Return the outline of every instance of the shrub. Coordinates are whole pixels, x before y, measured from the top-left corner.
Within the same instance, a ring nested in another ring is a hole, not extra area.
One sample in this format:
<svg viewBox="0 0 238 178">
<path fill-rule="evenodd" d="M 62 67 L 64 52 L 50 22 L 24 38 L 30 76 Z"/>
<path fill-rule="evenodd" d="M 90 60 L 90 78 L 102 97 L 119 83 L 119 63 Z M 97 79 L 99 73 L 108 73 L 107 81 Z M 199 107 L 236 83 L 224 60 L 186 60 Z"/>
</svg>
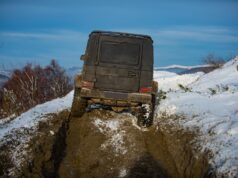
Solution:
<svg viewBox="0 0 238 178">
<path fill-rule="evenodd" d="M 160 104 L 161 100 L 162 100 L 166 99 L 166 95 L 167 93 L 165 91 L 161 90 L 158 91 L 157 100 L 158 104 Z"/>
<path fill-rule="evenodd" d="M 0 104 L 0 117 L 4 117 L 8 116 L 12 114 L 16 114 L 18 115 L 23 112 L 36 105 L 53 99 L 57 97 L 61 97 L 68 93 L 72 88 L 69 77 L 65 73 L 65 72 L 59 65 L 55 60 L 52 60 L 50 64 L 44 68 L 39 65 L 33 66 L 30 64 L 25 65 L 21 70 L 17 69 L 13 71 L 11 78 L 3 85 L 3 88 L 0 93 L 1 97 Z"/>
<path fill-rule="evenodd" d="M 211 95 L 215 95 L 217 92 L 216 90 L 212 88 L 208 88 L 211 93 Z"/>
<path fill-rule="evenodd" d="M 191 92 L 192 91 L 191 88 L 189 88 L 185 86 L 181 85 L 183 84 L 178 84 L 178 87 L 182 90 L 186 92 Z"/>
<path fill-rule="evenodd" d="M 209 54 L 203 59 L 203 63 L 206 64 L 211 65 L 211 67 L 218 68 L 222 67 L 226 61 L 226 60 L 220 57 L 214 56 L 213 54 Z"/>
<path fill-rule="evenodd" d="M 166 91 L 160 90 L 158 92 L 158 97 L 160 100 L 165 99 L 166 99 L 166 94 L 168 93 L 164 92 Z"/>
</svg>

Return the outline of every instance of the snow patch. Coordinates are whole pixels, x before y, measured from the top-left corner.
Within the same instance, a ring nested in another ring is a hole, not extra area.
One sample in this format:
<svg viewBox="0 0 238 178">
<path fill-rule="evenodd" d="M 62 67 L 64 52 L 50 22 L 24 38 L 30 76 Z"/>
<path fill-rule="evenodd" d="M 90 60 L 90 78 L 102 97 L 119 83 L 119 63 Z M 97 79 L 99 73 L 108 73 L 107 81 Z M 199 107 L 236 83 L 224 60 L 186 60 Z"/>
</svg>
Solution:
<svg viewBox="0 0 238 178">
<path fill-rule="evenodd" d="M 150 115 L 151 109 L 149 104 L 142 104 L 142 106 L 145 110 L 145 114 L 144 115 L 145 119 L 148 119 Z"/>
<path fill-rule="evenodd" d="M 105 121 L 98 118 L 95 118 L 93 123 L 99 130 L 99 131 L 107 136 L 107 140 L 101 145 L 101 149 L 105 149 L 109 147 L 112 147 L 115 154 L 116 155 L 123 154 L 123 155 L 127 153 L 127 151 L 124 140 L 125 135 L 125 131 L 119 127 L 121 126 L 123 121 L 121 121 L 117 119 L 109 119 Z"/>
<path fill-rule="evenodd" d="M 125 177 L 127 174 L 127 170 L 124 168 L 120 170 L 119 175 L 118 177 L 121 178 Z"/>
</svg>

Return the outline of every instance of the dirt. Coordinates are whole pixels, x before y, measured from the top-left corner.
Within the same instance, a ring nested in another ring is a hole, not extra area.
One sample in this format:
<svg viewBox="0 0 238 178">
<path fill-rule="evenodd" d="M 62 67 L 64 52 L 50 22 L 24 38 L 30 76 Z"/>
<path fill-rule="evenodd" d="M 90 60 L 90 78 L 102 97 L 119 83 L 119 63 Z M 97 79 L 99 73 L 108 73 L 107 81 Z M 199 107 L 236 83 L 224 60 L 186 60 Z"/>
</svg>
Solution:
<svg viewBox="0 0 238 178">
<path fill-rule="evenodd" d="M 26 143 L 24 148 L 19 147 L 18 138 L 9 138 L 10 141 L 5 142 L 4 144 L 0 146 L 1 153 L 0 156 L 0 177 L 25 177 L 29 178 L 48 177 L 58 177 L 57 171 L 62 158 L 64 157 L 65 143 L 65 138 L 68 125 L 69 111 L 65 110 L 58 114 L 49 114 L 47 120 L 39 122 L 38 129 L 33 133 L 28 130 L 26 131 L 25 136 L 33 135 L 30 141 Z M 12 155 L 13 154 L 11 150 L 15 150 L 18 152 L 22 153 L 20 157 L 17 158 L 17 162 L 21 159 L 23 160 L 20 165 L 15 165 Z"/>
<path fill-rule="evenodd" d="M 165 118 L 158 118 L 158 122 L 148 129 L 141 129 L 136 124 L 136 118 L 128 113 L 116 113 L 109 110 L 95 109 L 86 113 L 80 118 L 68 118 L 68 113 L 66 111 L 55 116 L 53 120 L 56 123 L 48 125 L 44 123 L 41 128 L 38 135 L 33 139 L 30 147 L 29 156 L 15 176 L 16 177 L 47 177 L 51 178 L 55 177 L 70 178 L 78 177 L 83 178 L 118 178 L 122 177 L 129 178 L 162 178 L 173 177 L 178 178 L 195 177 L 216 177 L 208 162 L 208 153 L 202 153 L 197 147 L 194 141 L 196 137 L 196 133 L 176 127 L 166 122 Z M 54 130 L 54 135 L 49 136 L 49 130 Z"/>
</svg>

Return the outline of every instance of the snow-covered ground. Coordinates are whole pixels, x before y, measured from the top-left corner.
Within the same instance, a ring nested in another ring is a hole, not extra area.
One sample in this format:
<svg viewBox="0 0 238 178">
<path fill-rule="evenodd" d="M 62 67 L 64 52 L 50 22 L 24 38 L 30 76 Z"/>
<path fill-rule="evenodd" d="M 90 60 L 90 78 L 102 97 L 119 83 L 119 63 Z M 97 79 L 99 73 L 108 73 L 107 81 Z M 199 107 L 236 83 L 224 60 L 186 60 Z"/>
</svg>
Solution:
<svg viewBox="0 0 238 178">
<path fill-rule="evenodd" d="M 201 133 L 199 141 L 204 150 L 207 149 L 211 151 L 213 155 L 211 161 L 212 165 L 216 168 L 219 173 L 226 173 L 230 177 L 238 177 L 238 73 L 237 69 L 238 61 L 238 55 L 236 58 L 226 63 L 223 67 L 212 72 L 204 75 L 200 73 L 189 75 L 182 75 L 180 76 L 175 74 L 165 73 L 155 72 L 155 78 L 159 83 L 160 89 L 167 91 L 166 99 L 161 101 L 161 105 L 158 107 L 157 114 L 159 116 L 166 113 L 168 116 L 176 114 L 184 117 L 178 123 L 183 127 L 193 130 L 198 129 Z M 177 84 L 181 84 L 189 89 L 189 91 L 180 90 Z"/>
<path fill-rule="evenodd" d="M 193 130 L 195 129 L 200 131 L 199 144 L 205 149 L 211 150 L 214 156 L 211 160 L 211 162 L 218 172 L 224 173 L 228 173 L 229 177 L 238 176 L 238 72 L 236 68 L 238 64 L 238 57 L 230 61 L 221 68 L 207 74 L 200 72 L 192 74 L 177 75 L 176 73 L 154 70 L 154 79 L 158 81 L 160 90 L 166 91 L 166 99 L 161 101 L 157 111 L 157 117 L 165 113 L 169 116 L 174 114 L 183 116 L 179 123 L 181 127 L 187 128 Z M 3 142 L 7 135 L 14 133 L 18 130 L 27 128 L 32 130 L 36 129 L 38 122 L 47 118 L 46 115 L 50 113 L 56 113 L 65 109 L 69 109 L 72 103 L 73 91 L 67 95 L 67 96 L 53 100 L 37 106 L 24 113 L 15 119 L 11 120 L 7 118 L 0 121 L 0 143 Z M 22 143 L 24 144 L 29 138 L 25 139 L 23 136 Z M 184 88 L 188 88 L 188 90 L 184 90 Z"/>
<path fill-rule="evenodd" d="M 33 129 L 37 125 L 39 121 L 45 119 L 45 116 L 50 113 L 57 113 L 65 109 L 69 109 L 72 103 L 73 94 L 72 90 L 69 94 L 64 97 L 55 99 L 46 103 L 38 105 L 37 106 L 22 114 L 18 117 L 11 121 L 8 120 L 11 118 L 7 118 L 0 120 L 0 141 L 6 135 L 11 133 L 18 129 L 23 128 L 29 128 Z"/>
<path fill-rule="evenodd" d="M 177 84 L 181 84 L 184 86 L 185 86 L 199 79 L 205 73 L 201 72 L 195 73 L 194 74 L 190 74 L 178 75 L 175 73 L 164 71 L 154 71 L 154 80 L 158 81 L 159 89 L 163 90 L 164 91 L 176 90 L 179 89 L 179 85 Z"/>
</svg>

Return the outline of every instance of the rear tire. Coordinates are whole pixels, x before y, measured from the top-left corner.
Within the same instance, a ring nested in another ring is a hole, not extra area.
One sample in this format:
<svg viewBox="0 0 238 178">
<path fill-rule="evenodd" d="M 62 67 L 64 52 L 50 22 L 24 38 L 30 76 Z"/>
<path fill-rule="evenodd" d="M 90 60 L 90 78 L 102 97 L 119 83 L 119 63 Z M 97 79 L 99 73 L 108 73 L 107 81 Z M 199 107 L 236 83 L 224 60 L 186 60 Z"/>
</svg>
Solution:
<svg viewBox="0 0 238 178">
<path fill-rule="evenodd" d="M 155 101 L 156 99 L 154 94 L 152 94 L 152 100 L 150 105 L 149 106 L 149 107 L 145 105 L 142 105 L 138 115 L 138 119 L 137 122 L 138 126 L 143 127 L 151 127 L 149 126 L 153 125 L 154 112 L 155 106 Z"/>
<path fill-rule="evenodd" d="M 81 117 L 85 112 L 88 104 L 87 99 L 83 98 L 80 96 L 81 90 L 81 88 L 75 88 L 74 93 L 73 101 L 71 109 L 71 115 L 75 117 Z"/>
</svg>

